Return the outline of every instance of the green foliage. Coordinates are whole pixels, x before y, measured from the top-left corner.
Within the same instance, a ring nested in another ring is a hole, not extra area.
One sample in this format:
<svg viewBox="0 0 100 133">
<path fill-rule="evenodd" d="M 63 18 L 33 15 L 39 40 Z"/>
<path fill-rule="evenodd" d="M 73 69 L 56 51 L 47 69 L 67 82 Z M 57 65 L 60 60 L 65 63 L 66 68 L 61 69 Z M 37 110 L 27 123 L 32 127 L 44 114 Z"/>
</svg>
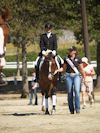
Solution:
<svg viewBox="0 0 100 133">
<path fill-rule="evenodd" d="M 55 24 L 55 28 L 58 29 L 70 29 L 74 31 L 76 36 L 77 36 L 77 39 L 82 39 L 80 34 L 82 34 L 81 29 L 81 12 L 79 0 L 56 0 L 4 0 L 0 2 L 0 7 L 2 7 L 6 5 L 10 10 L 11 13 L 9 22 L 11 29 L 12 34 L 16 36 L 17 33 L 19 32 L 23 39 L 28 39 L 32 41 L 34 40 L 34 41 L 38 39 L 40 33 L 43 32 L 44 24 L 47 21 L 51 21 Z M 87 13 L 88 17 L 88 24 L 90 39 L 94 39 L 98 40 L 100 37 L 98 37 L 100 34 L 98 34 L 100 27 L 100 23 L 99 25 L 100 19 L 100 2 L 96 3 L 98 1 L 96 0 L 86 0 Z"/>
<path fill-rule="evenodd" d="M 17 71 L 17 69 L 4 69 L 3 71 L 4 75 L 5 73 L 7 77 L 13 76 L 16 75 Z"/>
<path fill-rule="evenodd" d="M 92 60 L 96 60 L 96 45 L 92 44 L 94 45 L 90 45 L 91 61 Z M 36 51 L 36 53 L 34 52 L 29 52 L 27 55 L 27 61 L 34 61 L 37 57 L 38 55 Z M 68 49 L 63 48 L 65 49 L 60 49 L 58 50 L 58 54 L 63 58 L 67 55 L 68 51 Z M 84 50 L 82 46 L 81 47 L 77 47 L 78 51 L 78 53 L 80 56 L 81 57 L 85 56 L 84 55 Z M 6 56 L 6 61 L 11 62 L 9 61 L 13 62 L 11 61 L 16 61 L 16 55 L 12 56 Z M 19 57 L 19 61 L 23 60 L 22 59 L 21 60 L 22 56 L 20 53 Z"/>
<path fill-rule="evenodd" d="M 7 77 L 14 76 L 18 75 L 17 74 L 17 69 L 4 69 L 3 71 L 4 75 L 5 73 Z M 28 69 L 28 76 L 32 76 L 32 69 Z M 22 75 L 22 69 L 20 69 L 20 75 Z"/>
</svg>

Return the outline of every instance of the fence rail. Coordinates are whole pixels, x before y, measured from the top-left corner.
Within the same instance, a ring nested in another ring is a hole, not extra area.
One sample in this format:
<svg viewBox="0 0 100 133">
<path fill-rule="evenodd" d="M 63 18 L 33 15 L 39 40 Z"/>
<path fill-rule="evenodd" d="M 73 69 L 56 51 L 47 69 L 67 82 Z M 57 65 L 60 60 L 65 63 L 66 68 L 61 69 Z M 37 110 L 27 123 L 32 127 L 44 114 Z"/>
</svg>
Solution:
<svg viewBox="0 0 100 133">
<path fill-rule="evenodd" d="M 17 62 L 6 62 L 6 64 L 4 68 L 5 69 L 17 69 Z M 20 76 L 21 77 L 17 77 L 11 76 L 13 77 L 7 77 L 7 81 L 13 81 L 17 80 L 18 81 L 22 81 L 22 77 Z M 27 68 L 33 68 L 34 66 L 34 61 L 32 62 L 27 62 Z M 97 65 L 96 61 L 91 61 L 92 66 L 95 68 L 97 67 Z M 19 62 L 19 68 L 22 68 L 22 62 Z M 29 78 L 28 76 L 28 81 L 31 81 L 32 79 L 31 75 Z M 95 80 L 97 78 L 96 75 L 92 78 Z M 15 78 L 16 78 L 16 79 L 15 80 Z"/>
<path fill-rule="evenodd" d="M 6 64 L 4 68 L 5 69 L 16 69 L 17 67 L 17 62 L 6 62 Z M 27 68 L 33 68 L 34 66 L 34 61 L 32 62 L 27 62 Z M 22 68 L 22 62 L 19 62 L 19 68 Z"/>
<path fill-rule="evenodd" d="M 5 69 L 16 69 L 17 67 L 17 62 L 6 62 L 6 64 L 4 68 Z M 27 62 L 27 68 L 33 68 L 34 66 L 34 61 L 32 62 Z M 91 61 L 92 66 L 95 68 L 97 67 L 97 62 L 95 61 Z M 22 62 L 19 62 L 19 68 L 22 68 Z"/>
</svg>

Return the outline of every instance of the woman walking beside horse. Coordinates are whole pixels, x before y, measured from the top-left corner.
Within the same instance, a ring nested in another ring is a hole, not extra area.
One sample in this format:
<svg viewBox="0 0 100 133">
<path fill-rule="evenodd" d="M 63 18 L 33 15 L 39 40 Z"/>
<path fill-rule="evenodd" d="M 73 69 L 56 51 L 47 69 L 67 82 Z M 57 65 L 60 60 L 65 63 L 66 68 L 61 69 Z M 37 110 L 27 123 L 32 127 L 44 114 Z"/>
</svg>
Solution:
<svg viewBox="0 0 100 133">
<path fill-rule="evenodd" d="M 68 56 L 65 57 L 64 62 L 64 63 L 63 67 L 55 71 L 55 75 L 57 72 L 61 72 L 65 71 L 66 73 L 66 77 L 65 82 L 66 80 L 66 86 L 68 94 L 68 104 L 70 113 L 73 114 L 76 112 L 76 113 L 80 113 L 80 84 L 81 86 L 80 72 L 83 76 L 83 70 L 82 63 L 81 59 L 77 56 L 77 51 L 76 46 L 75 48 L 74 46 L 70 48 L 69 51 Z"/>
</svg>

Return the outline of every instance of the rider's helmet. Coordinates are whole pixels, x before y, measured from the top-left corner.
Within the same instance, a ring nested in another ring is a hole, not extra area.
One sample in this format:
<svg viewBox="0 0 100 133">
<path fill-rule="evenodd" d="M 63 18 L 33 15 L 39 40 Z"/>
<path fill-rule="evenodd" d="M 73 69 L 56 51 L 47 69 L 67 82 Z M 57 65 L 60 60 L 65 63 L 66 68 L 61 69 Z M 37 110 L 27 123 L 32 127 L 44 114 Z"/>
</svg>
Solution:
<svg viewBox="0 0 100 133">
<path fill-rule="evenodd" d="M 53 26 L 52 23 L 48 22 L 45 24 L 45 29 L 52 29 Z"/>
</svg>

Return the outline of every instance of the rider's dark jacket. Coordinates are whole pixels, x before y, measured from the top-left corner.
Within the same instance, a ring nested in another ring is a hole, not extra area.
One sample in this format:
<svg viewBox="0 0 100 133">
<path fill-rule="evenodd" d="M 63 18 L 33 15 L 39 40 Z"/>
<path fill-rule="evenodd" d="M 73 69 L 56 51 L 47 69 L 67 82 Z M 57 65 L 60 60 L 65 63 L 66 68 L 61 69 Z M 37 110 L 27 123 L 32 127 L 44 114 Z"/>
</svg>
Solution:
<svg viewBox="0 0 100 133">
<path fill-rule="evenodd" d="M 55 34 L 51 33 L 50 37 L 48 38 L 46 33 L 45 33 L 41 35 L 40 40 L 40 47 L 41 51 L 49 49 L 52 50 L 56 50 L 57 52 L 57 39 Z"/>
</svg>

